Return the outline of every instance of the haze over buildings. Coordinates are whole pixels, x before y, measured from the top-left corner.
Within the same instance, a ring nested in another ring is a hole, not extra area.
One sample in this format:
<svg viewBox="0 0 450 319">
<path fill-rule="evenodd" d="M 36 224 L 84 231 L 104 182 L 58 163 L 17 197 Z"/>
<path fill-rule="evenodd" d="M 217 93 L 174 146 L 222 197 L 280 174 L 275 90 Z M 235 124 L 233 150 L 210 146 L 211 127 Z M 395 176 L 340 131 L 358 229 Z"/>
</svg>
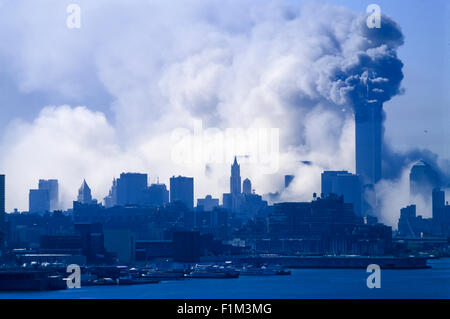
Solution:
<svg viewBox="0 0 450 319">
<path fill-rule="evenodd" d="M 88 2 L 83 5 L 90 22 L 75 33 L 67 29 L 63 20 L 51 12 L 65 12 L 65 3 L 42 1 L 39 5 L 27 2 L 8 5 L 2 11 L 6 43 L 2 46 L 5 81 L 12 84 L 4 89 L 0 120 L 5 122 L 1 148 L 8 156 L 0 159 L 0 167 L 10 177 L 8 211 L 28 209 L 28 188 L 36 182 L 36 178 L 51 176 L 59 179 L 61 208 L 68 209 L 77 194 L 81 178 L 86 177 L 96 198 L 101 198 L 111 190 L 107 206 L 111 207 L 119 203 L 133 204 L 139 198 L 117 198 L 119 185 L 111 186 L 111 178 L 122 172 L 148 172 L 150 180 L 154 171 L 167 183 L 171 175 L 195 176 L 197 196 L 203 198 L 209 194 L 218 199 L 229 182 L 229 162 L 216 165 L 210 163 L 175 165 L 171 160 L 173 141 L 170 134 L 179 127 L 192 131 L 192 122 L 201 120 L 204 128 L 261 127 L 280 128 L 280 169 L 275 176 L 261 175 L 258 163 L 253 166 L 239 158 L 249 150 L 236 150 L 242 169 L 261 195 L 279 190 L 282 199 L 309 200 L 312 193 L 320 190 L 320 172 L 327 170 L 343 170 L 365 176 L 371 184 L 381 178 L 395 180 L 416 160 L 423 158 L 424 152 L 411 154 L 406 151 L 417 146 L 433 145 L 433 150 L 440 149 L 439 138 L 427 138 L 422 126 L 431 126 L 428 136 L 444 136 L 437 118 L 444 119 L 445 113 L 427 111 L 430 104 L 437 108 L 443 101 L 424 101 L 423 95 L 438 100 L 439 81 L 424 81 L 422 77 L 410 73 L 429 74 L 445 68 L 429 67 L 441 59 L 416 59 L 419 53 L 410 46 L 425 40 L 421 30 L 430 25 L 426 22 L 419 29 L 398 4 L 382 1 L 384 15 L 380 31 L 364 29 L 365 13 L 359 4 L 344 4 L 350 8 L 320 3 L 301 4 L 294 1 L 246 1 L 237 7 L 233 1 L 213 1 L 207 4 L 193 0 L 188 11 L 173 10 L 174 3 L 167 3 L 125 4 L 121 1 L 109 1 L 107 14 L 97 6 Z M 399 145 L 406 154 L 393 151 L 393 146 L 381 141 L 381 125 L 389 125 L 386 134 L 398 141 L 398 133 L 410 142 Z M 410 72 L 404 96 L 399 96 L 403 72 Z M 296 175 L 285 192 L 281 188 L 285 174 Z M 362 121 L 365 111 L 372 112 L 371 121 Z M 394 121 L 380 124 L 381 113 Z M 436 52 L 433 45 L 422 45 L 420 49 Z M 393 202 L 378 195 L 377 200 L 387 205 Z M 412 117 L 421 118 L 413 125 L 405 124 Z M 30 19 L 26 12 L 35 12 L 40 19 Z M 120 23 L 124 19 L 130 22 L 125 31 Z M 437 32 L 430 32 L 427 41 L 432 41 Z M 399 214 L 397 205 L 387 214 Z M 445 163 L 436 159 L 440 171 Z M 215 12 L 214 20 L 204 12 Z M 396 53 L 401 45 L 404 49 L 401 55 Z M 380 172 L 379 155 L 384 161 Z M 402 60 L 409 66 L 404 71 Z M 395 21 L 401 21 L 402 31 Z M 161 28 L 169 28 L 163 35 Z"/>
<path fill-rule="evenodd" d="M 41 179 L 39 182 L 38 188 L 41 190 L 47 190 L 49 194 L 50 204 L 50 208 L 51 210 L 55 210 L 59 208 L 59 189 L 58 180 L 54 179 L 46 180 Z"/>
</svg>

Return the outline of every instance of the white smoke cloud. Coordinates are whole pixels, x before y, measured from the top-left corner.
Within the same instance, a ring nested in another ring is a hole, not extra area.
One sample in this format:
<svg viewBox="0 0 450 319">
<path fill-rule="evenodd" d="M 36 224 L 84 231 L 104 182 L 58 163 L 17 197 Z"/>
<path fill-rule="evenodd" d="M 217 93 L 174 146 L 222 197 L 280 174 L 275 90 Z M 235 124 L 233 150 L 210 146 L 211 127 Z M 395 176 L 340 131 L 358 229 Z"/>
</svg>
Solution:
<svg viewBox="0 0 450 319">
<path fill-rule="evenodd" d="M 398 225 L 398 220 L 400 216 L 400 209 L 412 204 L 416 205 L 416 212 L 418 217 L 420 215 L 424 218 L 432 218 L 432 209 L 431 194 L 425 197 L 420 194 L 410 194 L 410 185 L 409 176 L 411 168 L 414 165 L 412 164 L 403 169 L 400 178 L 393 180 L 381 180 L 376 186 L 376 193 L 379 200 L 379 210 L 380 214 L 379 218 L 380 222 L 393 226 L 396 230 Z"/>
<path fill-rule="evenodd" d="M 38 2 L 15 1 L 13 5 L 1 1 L 0 32 L 5 40 L 0 45 L 0 58 L 9 61 L 9 66 L 17 75 L 17 86 L 25 92 L 47 91 L 63 99 L 73 96 L 86 97 L 85 107 L 54 106 L 43 109 L 37 119 L 29 123 L 18 121 L 11 123 L 1 146 L 7 156 L 0 159 L 0 166 L 8 176 L 8 208 L 27 209 L 27 191 L 36 186 L 38 178 L 58 178 L 62 187 L 62 200 L 64 208 L 69 208 L 84 177 L 99 200 L 106 195 L 113 177 L 124 171 L 148 172 L 153 182 L 158 175 L 166 184 L 171 175 L 195 176 L 195 195 L 200 198 L 211 192 L 215 197 L 229 190 L 229 165 L 176 165 L 170 161 L 173 129 L 184 127 L 192 129 L 193 120 L 201 120 L 204 126 L 223 129 L 230 127 L 248 128 L 261 121 L 271 128 L 280 128 L 280 168 L 278 174 L 262 175 L 258 166 L 243 163 L 240 174 L 250 178 L 258 193 L 267 193 L 281 188 L 283 174 L 295 174 L 297 178 L 282 198 L 293 200 L 309 200 L 313 192 L 320 192 L 320 173 L 325 169 L 343 169 L 354 171 L 354 126 L 351 108 L 344 96 L 350 89 L 347 84 L 336 80 L 336 75 L 357 66 L 363 55 L 375 59 L 393 54 L 379 41 L 371 41 L 361 28 L 364 17 L 341 7 L 322 4 L 301 5 L 285 1 L 170 1 L 78 1 L 81 8 L 82 28 L 69 30 L 65 25 L 67 2 L 50 0 Z M 104 112 L 93 112 L 88 98 L 93 90 L 103 90 L 112 97 L 112 104 L 100 107 Z M 305 161 L 312 161 L 311 165 L 300 164 Z"/>
</svg>

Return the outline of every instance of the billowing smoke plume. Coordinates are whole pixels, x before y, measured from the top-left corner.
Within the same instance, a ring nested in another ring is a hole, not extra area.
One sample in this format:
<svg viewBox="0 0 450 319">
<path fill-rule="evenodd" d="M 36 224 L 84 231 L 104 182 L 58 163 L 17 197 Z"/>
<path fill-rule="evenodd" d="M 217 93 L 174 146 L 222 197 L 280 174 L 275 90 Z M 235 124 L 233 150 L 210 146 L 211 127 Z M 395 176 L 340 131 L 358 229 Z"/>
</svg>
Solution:
<svg viewBox="0 0 450 319">
<path fill-rule="evenodd" d="M 338 104 L 351 104 L 357 113 L 359 108 L 372 103 L 380 106 L 387 101 L 400 92 L 400 84 L 403 77 L 402 69 L 403 64 L 399 59 L 396 52 L 397 48 L 403 44 L 403 36 L 398 25 L 387 16 L 382 16 L 380 28 L 369 29 L 366 25 L 363 19 L 356 22 L 358 26 L 355 31 L 363 39 L 357 51 L 352 52 L 345 60 L 340 60 L 338 65 L 331 63 L 330 66 L 335 69 L 330 72 L 330 87 L 325 88 L 330 92 L 332 101 Z"/>
<path fill-rule="evenodd" d="M 218 197 L 229 189 L 229 164 L 233 158 L 225 158 L 229 163 L 172 163 L 173 132 L 182 127 L 192 131 L 195 123 L 201 121 L 203 128 L 279 128 L 280 137 L 278 171 L 269 175 L 261 174 L 261 167 L 242 161 L 241 174 L 250 178 L 257 193 L 267 193 L 282 188 L 284 174 L 296 174 L 293 184 L 279 197 L 284 200 L 310 200 L 312 193 L 320 191 L 320 173 L 326 169 L 345 169 L 354 172 L 354 109 L 370 102 L 386 102 L 401 91 L 402 65 L 395 52 L 403 42 L 403 36 L 397 24 L 384 15 L 381 29 L 367 29 L 363 13 L 356 14 L 345 8 L 322 4 L 299 5 L 290 1 L 251 1 L 195 0 L 165 1 L 79 0 L 82 16 L 81 29 L 69 30 L 65 24 L 67 2 L 56 0 L 35 2 L 28 1 L 0 2 L 0 34 L 4 40 L 0 45 L 0 57 L 17 89 L 32 99 L 34 93 L 52 97 L 47 107 L 32 121 L 17 120 L 10 123 L 1 145 L 0 169 L 6 171 L 8 184 L 7 208 L 27 209 L 27 190 L 36 186 L 38 178 L 58 178 L 62 186 L 63 207 L 69 207 L 84 177 L 97 198 L 102 199 L 107 193 L 113 177 L 124 171 L 148 172 L 153 183 L 158 176 L 163 183 L 176 173 L 195 177 L 195 197 L 211 194 Z M 399 168 L 389 166 L 390 176 L 398 176 L 405 161 L 401 158 Z M 244 148 L 237 155 L 247 155 L 250 151 Z"/>
</svg>

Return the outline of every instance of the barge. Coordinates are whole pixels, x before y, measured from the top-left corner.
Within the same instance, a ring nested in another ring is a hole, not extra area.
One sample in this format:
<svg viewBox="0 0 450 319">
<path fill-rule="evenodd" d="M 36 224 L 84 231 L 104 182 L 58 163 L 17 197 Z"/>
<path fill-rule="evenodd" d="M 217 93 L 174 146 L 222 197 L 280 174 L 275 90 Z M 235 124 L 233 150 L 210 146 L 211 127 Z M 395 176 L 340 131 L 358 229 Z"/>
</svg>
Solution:
<svg viewBox="0 0 450 319">
<path fill-rule="evenodd" d="M 289 256 L 267 255 L 260 255 L 258 256 L 250 256 L 233 258 L 233 261 L 239 263 L 246 263 L 256 265 L 266 264 L 271 265 L 279 265 L 285 268 L 349 268 L 364 269 L 371 264 L 377 264 L 383 269 L 418 269 L 431 268 L 427 263 L 427 257 L 416 257 L 412 256 L 406 257 L 382 256 L 378 257 L 362 256 Z"/>
</svg>

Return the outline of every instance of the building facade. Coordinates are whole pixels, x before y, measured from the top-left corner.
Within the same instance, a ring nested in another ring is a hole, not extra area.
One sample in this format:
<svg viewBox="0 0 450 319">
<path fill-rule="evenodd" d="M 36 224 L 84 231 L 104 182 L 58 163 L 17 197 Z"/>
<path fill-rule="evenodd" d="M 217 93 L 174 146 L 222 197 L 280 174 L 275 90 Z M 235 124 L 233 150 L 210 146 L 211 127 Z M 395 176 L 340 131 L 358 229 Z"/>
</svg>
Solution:
<svg viewBox="0 0 450 319">
<path fill-rule="evenodd" d="M 172 203 L 176 201 L 181 201 L 189 209 L 193 209 L 194 205 L 194 179 L 190 177 L 186 177 L 180 176 L 176 177 L 174 176 L 170 178 L 170 202 Z"/>
</svg>

